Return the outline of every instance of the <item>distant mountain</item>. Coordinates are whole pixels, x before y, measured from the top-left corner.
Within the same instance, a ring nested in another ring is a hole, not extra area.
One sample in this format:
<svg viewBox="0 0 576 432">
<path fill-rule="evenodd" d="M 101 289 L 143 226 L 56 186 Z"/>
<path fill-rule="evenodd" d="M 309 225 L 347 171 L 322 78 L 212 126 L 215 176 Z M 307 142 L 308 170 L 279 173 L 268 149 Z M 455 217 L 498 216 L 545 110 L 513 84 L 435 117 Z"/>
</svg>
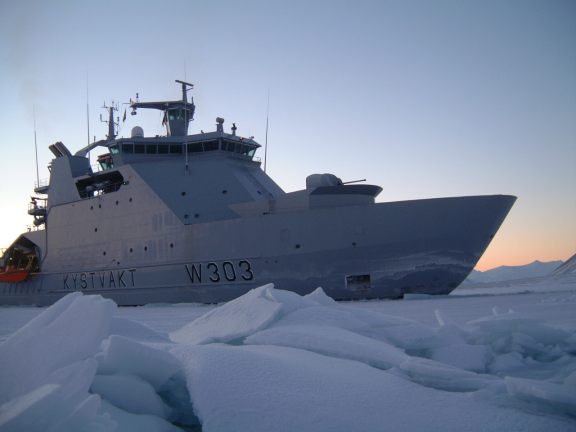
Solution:
<svg viewBox="0 0 576 432">
<path fill-rule="evenodd" d="M 530 264 L 519 266 L 502 266 L 489 270 L 483 272 L 474 270 L 472 272 L 465 281 L 465 283 L 475 284 L 476 283 L 487 283 L 503 281 L 541 277 L 546 276 L 551 274 L 565 263 L 561 261 L 555 261 L 547 262 L 535 261 Z M 573 256 L 570 260 L 574 259 L 573 265 L 576 269 L 576 260 Z"/>
<path fill-rule="evenodd" d="M 553 271 L 554 276 L 555 275 L 570 274 L 576 274 L 576 254 L 575 254 L 560 266 Z"/>
</svg>

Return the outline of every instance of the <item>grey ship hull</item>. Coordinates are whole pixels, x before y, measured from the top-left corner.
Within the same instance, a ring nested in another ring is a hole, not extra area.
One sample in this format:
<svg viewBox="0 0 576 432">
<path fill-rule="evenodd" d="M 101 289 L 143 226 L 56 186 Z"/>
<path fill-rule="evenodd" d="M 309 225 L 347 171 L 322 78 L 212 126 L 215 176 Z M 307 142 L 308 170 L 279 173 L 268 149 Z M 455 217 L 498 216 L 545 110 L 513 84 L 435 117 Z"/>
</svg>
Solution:
<svg viewBox="0 0 576 432">
<path fill-rule="evenodd" d="M 104 266 L 100 263 L 90 265 L 91 257 L 101 254 L 100 249 L 93 248 L 79 252 L 81 258 L 68 260 L 67 268 L 33 274 L 26 281 L 18 283 L 0 283 L 0 303 L 5 304 L 50 304 L 72 291 L 99 294 L 112 299 L 120 305 L 140 305 L 150 303 L 196 302 L 210 303 L 227 301 L 263 284 L 273 282 L 276 287 L 306 294 L 320 286 L 334 299 L 397 298 L 407 293 L 447 294 L 457 287 L 467 276 L 484 252 L 516 199 L 511 196 L 488 196 L 445 198 L 339 207 L 325 207 L 303 211 L 265 214 L 181 226 L 174 238 L 178 238 L 178 243 L 163 244 L 161 240 L 151 244 L 150 257 L 134 260 L 125 265 L 121 259 Z M 45 231 L 29 233 L 31 237 L 48 236 Z M 75 250 L 82 251 L 82 244 Z"/>
</svg>

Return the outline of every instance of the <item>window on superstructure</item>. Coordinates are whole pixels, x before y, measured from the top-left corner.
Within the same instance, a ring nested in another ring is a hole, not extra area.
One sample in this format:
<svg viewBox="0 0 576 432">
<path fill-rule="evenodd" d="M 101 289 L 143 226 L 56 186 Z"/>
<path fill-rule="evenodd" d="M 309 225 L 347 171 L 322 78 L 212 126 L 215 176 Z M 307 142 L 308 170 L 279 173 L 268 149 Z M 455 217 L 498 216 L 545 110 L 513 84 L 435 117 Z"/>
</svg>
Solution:
<svg viewBox="0 0 576 432">
<path fill-rule="evenodd" d="M 184 118 L 184 110 L 180 109 L 172 109 L 168 111 L 168 118 L 170 121 L 175 120 L 183 120 Z"/>
<path fill-rule="evenodd" d="M 100 166 L 103 171 L 113 168 L 113 161 L 112 157 L 110 153 L 109 153 L 98 156 L 97 160 Z"/>
<path fill-rule="evenodd" d="M 217 140 L 213 141 L 204 142 L 204 150 L 207 151 L 214 151 L 218 150 L 219 146 L 219 144 Z"/>
<path fill-rule="evenodd" d="M 225 151 L 234 152 L 234 148 L 235 144 L 233 142 L 225 141 L 223 144 L 222 149 Z"/>
<path fill-rule="evenodd" d="M 158 152 L 158 145 L 156 144 L 147 144 L 146 147 L 146 153 L 149 154 L 157 154 Z"/>
<path fill-rule="evenodd" d="M 181 154 L 183 153 L 182 144 L 171 144 L 170 147 L 170 154 Z"/>
<path fill-rule="evenodd" d="M 254 156 L 256 149 L 245 145 L 241 147 L 241 154 L 245 156 L 252 157 Z"/>
<path fill-rule="evenodd" d="M 256 149 L 243 143 L 236 142 L 232 141 L 224 140 L 222 143 L 221 150 L 241 154 L 248 157 L 253 157 Z"/>
<path fill-rule="evenodd" d="M 114 145 L 109 147 L 111 155 L 115 155 L 120 153 L 120 149 L 119 149 L 118 145 Z"/>
<path fill-rule="evenodd" d="M 164 144 L 160 144 L 159 146 L 158 144 L 158 154 L 168 154 L 169 152 L 169 146 Z"/>
<path fill-rule="evenodd" d="M 193 143 L 187 144 L 187 150 L 189 153 L 193 153 L 202 152 L 204 151 L 203 147 L 203 143 L 199 142 L 201 143 Z"/>
<path fill-rule="evenodd" d="M 134 153 L 137 154 L 144 154 L 146 151 L 146 146 L 143 144 L 134 144 Z"/>
<path fill-rule="evenodd" d="M 134 153 L 134 145 L 131 143 L 127 144 L 122 144 L 122 153 L 130 154 Z"/>
<path fill-rule="evenodd" d="M 218 142 L 219 141 L 216 140 L 212 141 L 208 141 L 204 142 L 192 143 L 187 144 L 187 151 L 190 153 L 206 152 L 218 150 Z"/>
</svg>

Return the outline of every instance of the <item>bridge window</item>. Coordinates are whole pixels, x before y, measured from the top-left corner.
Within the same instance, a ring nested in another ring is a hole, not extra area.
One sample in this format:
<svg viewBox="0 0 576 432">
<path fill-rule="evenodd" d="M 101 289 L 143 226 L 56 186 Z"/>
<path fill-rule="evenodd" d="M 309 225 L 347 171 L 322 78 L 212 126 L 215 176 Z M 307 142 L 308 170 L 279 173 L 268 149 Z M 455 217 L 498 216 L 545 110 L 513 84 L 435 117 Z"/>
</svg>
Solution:
<svg viewBox="0 0 576 432">
<path fill-rule="evenodd" d="M 204 143 L 204 150 L 207 151 L 214 151 L 219 149 L 219 145 L 218 141 L 209 141 Z"/>
<path fill-rule="evenodd" d="M 184 120 L 184 110 L 182 109 L 170 109 L 172 110 L 168 110 L 168 118 L 170 121 L 177 120 Z"/>
<path fill-rule="evenodd" d="M 244 156 L 253 157 L 257 148 L 255 148 L 245 144 L 232 141 L 223 141 L 222 146 L 222 150 L 236 153 L 244 155 Z"/>
<path fill-rule="evenodd" d="M 171 144 L 170 147 L 170 154 L 181 154 L 183 153 L 182 146 L 181 144 Z"/>
<path fill-rule="evenodd" d="M 218 140 L 214 140 L 212 141 L 201 142 L 195 143 L 191 143 L 187 144 L 187 150 L 189 153 L 193 153 L 213 151 L 218 150 L 219 146 L 218 144 Z"/>
<path fill-rule="evenodd" d="M 204 151 L 202 143 L 196 143 L 192 144 L 188 144 L 187 147 L 187 151 L 190 153 L 202 152 Z"/>
<path fill-rule="evenodd" d="M 230 140 L 212 140 L 210 141 L 191 142 L 184 144 L 180 143 L 176 144 L 158 142 L 154 143 L 126 143 L 115 145 L 110 147 L 111 154 L 115 154 L 122 153 L 126 154 L 169 155 L 180 155 L 184 153 L 184 145 L 187 145 L 186 149 L 188 153 L 197 153 L 221 150 L 235 153 L 252 158 L 255 154 L 256 148 L 247 144 Z"/>
</svg>

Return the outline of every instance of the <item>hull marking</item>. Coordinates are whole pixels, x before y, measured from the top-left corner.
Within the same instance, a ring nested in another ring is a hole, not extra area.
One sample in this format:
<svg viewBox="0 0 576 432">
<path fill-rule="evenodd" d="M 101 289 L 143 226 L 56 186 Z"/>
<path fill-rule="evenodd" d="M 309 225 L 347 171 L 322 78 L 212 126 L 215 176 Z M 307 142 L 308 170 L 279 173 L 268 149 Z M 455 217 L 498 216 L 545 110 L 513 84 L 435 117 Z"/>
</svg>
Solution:
<svg viewBox="0 0 576 432">
<path fill-rule="evenodd" d="M 241 281 L 250 281 L 254 279 L 254 274 L 251 263 L 247 260 L 241 260 L 236 263 L 230 261 L 186 264 L 185 269 L 191 284 L 207 282 L 213 283 Z"/>
<path fill-rule="evenodd" d="M 127 270 L 108 271 L 98 272 L 67 273 L 63 275 L 63 290 L 73 291 L 91 289 L 105 289 L 127 287 L 135 287 L 135 275 L 136 269 L 131 269 Z"/>
</svg>

